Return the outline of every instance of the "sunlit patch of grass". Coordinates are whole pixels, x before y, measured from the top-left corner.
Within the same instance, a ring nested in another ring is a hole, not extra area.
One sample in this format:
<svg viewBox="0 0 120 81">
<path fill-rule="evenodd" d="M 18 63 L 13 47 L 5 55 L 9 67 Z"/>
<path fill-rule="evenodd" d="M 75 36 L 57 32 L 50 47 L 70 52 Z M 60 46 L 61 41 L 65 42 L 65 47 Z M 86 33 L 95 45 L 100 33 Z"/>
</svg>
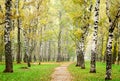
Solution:
<svg viewBox="0 0 120 81">
<path fill-rule="evenodd" d="M 96 67 L 97 65 L 96 69 L 97 67 L 96 71 L 98 72 L 94 73 L 89 73 L 90 69 L 90 63 L 88 62 L 86 62 L 86 69 L 82 69 L 79 67 L 75 67 L 75 63 L 70 65 L 68 68 L 70 72 L 73 77 L 73 81 L 106 81 L 104 80 L 105 76 L 105 72 L 106 68 L 105 63 L 103 63 L 97 62 L 97 63 Z M 112 68 L 112 80 L 110 81 L 120 81 L 120 65 L 113 65 Z"/>
<path fill-rule="evenodd" d="M 26 69 L 21 69 L 21 67 L 26 67 L 26 64 L 14 64 L 14 72 L 12 73 L 3 73 L 4 67 L 3 63 L 1 66 L 0 64 L 0 81 L 50 81 L 51 77 L 52 76 L 50 76 L 52 72 L 53 72 L 55 67 L 60 66 L 57 64 L 42 64 L 40 65 L 36 64 L 32 64 L 32 66 L 30 68 Z"/>
</svg>

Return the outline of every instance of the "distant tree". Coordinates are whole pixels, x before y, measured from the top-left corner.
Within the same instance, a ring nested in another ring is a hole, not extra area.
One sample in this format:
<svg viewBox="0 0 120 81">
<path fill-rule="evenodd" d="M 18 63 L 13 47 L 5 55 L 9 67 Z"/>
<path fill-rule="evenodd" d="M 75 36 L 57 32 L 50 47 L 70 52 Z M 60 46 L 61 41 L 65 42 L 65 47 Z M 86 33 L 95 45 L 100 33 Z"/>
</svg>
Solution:
<svg viewBox="0 0 120 81">
<path fill-rule="evenodd" d="M 18 44 L 17 48 L 18 46 L 17 53 L 17 63 L 20 63 L 21 61 L 21 55 L 20 57 L 21 52 L 21 48 L 20 35 L 20 19 L 19 15 L 20 17 L 19 4 L 19 0 L 16 0 L 16 9 L 17 13 L 16 11 L 17 17 L 17 26 L 18 30 L 17 39 Z"/>
<path fill-rule="evenodd" d="M 120 24 L 118 22 L 118 36 L 119 34 L 118 43 L 118 54 L 117 59 L 117 63 L 119 66 L 120 58 Z"/>
<path fill-rule="evenodd" d="M 28 50 L 29 46 L 28 48 L 29 44 L 29 41 L 26 35 L 28 33 L 24 32 L 24 39 L 25 49 L 24 62 L 27 62 L 28 67 L 31 67 L 30 61 L 29 48 Z"/>
<path fill-rule="evenodd" d="M 61 57 L 62 59 L 61 54 L 61 38 L 62 30 L 62 26 L 61 22 L 62 14 L 63 13 L 59 12 L 59 16 L 60 24 L 58 35 L 58 49 L 57 62 L 58 62 L 62 61 Z"/>
<path fill-rule="evenodd" d="M 119 29 L 115 30 L 114 35 L 114 39 L 113 43 L 114 41 L 114 46 L 112 56 L 112 64 L 115 64 L 117 56 L 117 48 L 118 44 L 117 46 L 118 42 L 118 34 L 117 30 Z"/>
</svg>

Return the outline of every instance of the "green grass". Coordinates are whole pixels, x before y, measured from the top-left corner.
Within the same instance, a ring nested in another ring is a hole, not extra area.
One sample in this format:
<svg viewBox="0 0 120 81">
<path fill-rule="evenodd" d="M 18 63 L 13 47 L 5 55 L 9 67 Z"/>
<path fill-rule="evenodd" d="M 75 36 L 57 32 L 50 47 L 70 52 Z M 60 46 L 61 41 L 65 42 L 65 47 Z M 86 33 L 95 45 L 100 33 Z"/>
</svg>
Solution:
<svg viewBox="0 0 120 81">
<path fill-rule="evenodd" d="M 1 64 L 0 67 L 0 81 L 50 81 L 51 77 L 51 75 L 50 77 L 51 73 L 55 70 L 53 69 L 59 65 L 57 64 L 44 64 L 38 65 L 36 64 L 37 65 L 33 64 L 30 68 L 26 69 L 21 69 L 21 67 L 25 67 L 27 65 L 25 64 L 14 64 L 14 72 L 12 73 L 3 73 L 4 68 L 4 64 Z"/>
<path fill-rule="evenodd" d="M 104 80 L 105 76 L 105 67 L 106 69 L 105 63 L 103 63 L 97 62 L 97 63 L 96 67 L 97 65 L 96 70 L 98 72 L 94 73 L 89 73 L 90 69 L 90 64 L 88 61 L 86 64 L 86 69 L 82 69 L 79 67 L 75 67 L 75 64 L 71 64 L 68 68 L 70 72 L 73 77 L 73 81 L 106 81 Z M 120 81 L 120 64 L 119 66 L 117 65 L 113 65 L 112 68 L 112 80 L 109 81 Z"/>
</svg>

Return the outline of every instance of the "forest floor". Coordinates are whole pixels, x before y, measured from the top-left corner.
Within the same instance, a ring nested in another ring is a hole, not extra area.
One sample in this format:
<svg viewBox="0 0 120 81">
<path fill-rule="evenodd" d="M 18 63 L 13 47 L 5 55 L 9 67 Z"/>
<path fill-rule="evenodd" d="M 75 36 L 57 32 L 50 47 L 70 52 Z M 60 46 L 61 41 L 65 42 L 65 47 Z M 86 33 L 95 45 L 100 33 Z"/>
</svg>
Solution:
<svg viewBox="0 0 120 81">
<path fill-rule="evenodd" d="M 19 64 L 14 63 L 14 68 L 13 66 L 14 72 L 12 73 L 3 73 L 4 67 L 5 69 L 5 64 L 4 63 L 0 63 L 0 81 L 50 81 L 51 80 L 51 76 L 50 75 L 55 71 L 53 70 L 61 65 L 57 63 L 53 63 L 49 62 L 51 63 L 41 63 L 41 65 L 38 65 L 38 63 L 31 63 L 31 67 L 27 68 L 28 69 L 22 67 L 27 67 L 27 64 L 23 63 Z"/>
<path fill-rule="evenodd" d="M 52 75 L 52 80 L 50 81 L 72 81 L 72 77 L 68 70 L 67 71 L 68 66 L 72 63 L 71 62 L 67 63 L 69 62 L 65 63 L 62 63 L 61 66 L 60 66 L 56 68 L 55 69 L 54 73 Z"/>
<path fill-rule="evenodd" d="M 75 81 L 105 81 L 106 63 L 98 62 L 96 62 L 96 73 L 89 73 L 90 69 L 90 63 L 88 60 L 85 65 L 86 67 L 86 69 L 82 69 L 79 67 L 75 67 L 75 63 L 71 64 L 68 68 L 68 70 L 71 74 L 73 78 L 72 80 Z M 112 67 L 112 80 L 109 81 L 120 81 L 120 65 L 113 64 Z"/>
</svg>

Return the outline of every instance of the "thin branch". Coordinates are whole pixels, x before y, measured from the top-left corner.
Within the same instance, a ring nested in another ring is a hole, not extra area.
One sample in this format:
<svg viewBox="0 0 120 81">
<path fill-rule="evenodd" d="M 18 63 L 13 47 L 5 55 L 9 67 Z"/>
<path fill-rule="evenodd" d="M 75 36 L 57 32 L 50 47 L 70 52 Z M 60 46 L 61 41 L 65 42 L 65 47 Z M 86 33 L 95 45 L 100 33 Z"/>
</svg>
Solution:
<svg viewBox="0 0 120 81">
<path fill-rule="evenodd" d="M 43 0 L 40 0 L 37 5 L 37 6 L 38 11 L 41 5 Z"/>
<path fill-rule="evenodd" d="M 106 0 L 106 14 L 109 20 L 109 22 L 111 22 L 110 11 L 109 12 L 110 7 L 109 4 L 109 0 Z"/>
<path fill-rule="evenodd" d="M 1 25 L 2 25 L 6 23 L 6 21 L 5 21 L 1 23 L 0 24 Z"/>
<path fill-rule="evenodd" d="M 120 8 L 119 8 L 114 20 L 112 23 L 111 28 L 112 29 L 114 30 L 117 19 L 119 19 L 120 18 L 119 13 L 120 15 Z"/>
<path fill-rule="evenodd" d="M 73 35 L 70 35 L 71 39 L 75 42 L 76 46 L 80 49 L 79 45 L 77 43 L 76 45 L 76 40 L 71 36 Z M 79 42 L 80 42 L 80 41 L 79 40 Z"/>
<path fill-rule="evenodd" d="M 20 31 L 21 29 L 24 33 L 28 34 L 27 33 L 24 29 L 20 28 Z"/>
</svg>

